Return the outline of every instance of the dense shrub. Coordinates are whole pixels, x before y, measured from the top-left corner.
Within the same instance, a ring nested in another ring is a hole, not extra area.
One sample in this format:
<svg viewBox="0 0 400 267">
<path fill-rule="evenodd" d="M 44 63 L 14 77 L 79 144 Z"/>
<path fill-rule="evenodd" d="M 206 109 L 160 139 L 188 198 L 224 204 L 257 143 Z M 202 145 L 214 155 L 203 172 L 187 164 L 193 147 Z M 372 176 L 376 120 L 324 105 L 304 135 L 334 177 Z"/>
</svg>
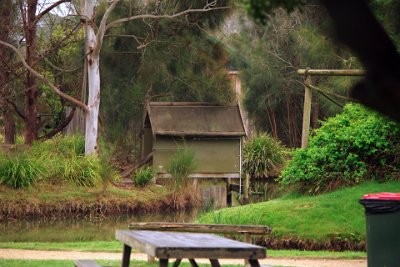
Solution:
<svg viewBox="0 0 400 267">
<path fill-rule="evenodd" d="M 244 172 L 248 174 L 252 177 L 261 178 L 270 176 L 277 173 L 285 161 L 286 157 L 286 149 L 281 143 L 270 136 L 264 133 L 264 134 L 257 135 L 245 143 L 243 150 L 243 166 Z"/>
<path fill-rule="evenodd" d="M 27 156 L 23 153 L 13 156 L 4 156 L 4 155 L 0 157 L 0 184 L 4 184 L 10 187 L 17 188 L 21 188 L 28 187 L 36 180 L 42 175 L 44 170 L 40 163 L 36 161 L 29 160 Z"/>
<path fill-rule="evenodd" d="M 178 191 L 186 187 L 187 178 L 192 171 L 196 168 L 195 154 L 193 150 L 186 148 L 178 148 L 171 158 L 169 163 L 167 167 L 167 171 L 171 174 L 174 182 L 174 190 Z"/>
<path fill-rule="evenodd" d="M 144 167 L 140 169 L 132 176 L 132 180 L 136 186 L 141 187 L 143 187 L 150 183 L 155 173 L 154 168 L 150 167 Z"/>
<path fill-rule="evenodd" d="M 332 190 L 342 186 L 350 186 L 367 179 L 380 180 L 400 179 L 400 124 L 390 121 L 380 115 L 357 104 L 349 104 L 344 109 L 342 113 L 329 119 L 322 124 L 321 128 L 316 130 L 311 138 L 307 149 L 299 149 L 294 152 L 292 160 L 282 173 L 280 179 L 283 185 L 292 184 L 301 184 L 301 190 L 310 193 L 319 193 Z"/>
</svg>

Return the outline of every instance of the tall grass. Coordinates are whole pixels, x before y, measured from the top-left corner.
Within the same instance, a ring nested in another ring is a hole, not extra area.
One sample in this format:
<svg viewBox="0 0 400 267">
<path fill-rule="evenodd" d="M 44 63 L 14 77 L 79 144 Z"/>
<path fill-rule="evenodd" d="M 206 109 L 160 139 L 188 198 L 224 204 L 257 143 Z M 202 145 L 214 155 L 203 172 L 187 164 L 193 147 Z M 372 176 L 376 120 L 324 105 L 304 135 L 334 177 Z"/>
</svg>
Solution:
<svg viewBox="0 0 400 267">
<path fill-rule="evenodd" d="M 42 165 L 36 161 L 31 160 L 24 154 L 18 154 L 20 155 L 6 156 L 4 155 L 0 156 L 0 184 L 4 184 L 10 187 L 17 188 L 29 187 L 32 183 L 36 181 L 43 174 L 44 170 Z"/>
<path fill-rule="evenodd" d="M 23 151 L 15 152 L 12 156 L 0 155 L 0 183 L 15 188 L 27 187 L 36 181 L 51 181 L 59 183 L 70 183 L 78 186 L 93 187 L 97 186 L 101 180 L 102 171 L 108 163 L 100 163 L 99 158 L 95 157 L 84 157 L 84 138 L 80 136 L 63 136 L 59 135 L 52 139 L 41 142 L 35 142 L 30 149 Z"/>
<path fill-rule="evenodd" d="M 244 172 L 255 178 L 264 178 L 272 175 L 276 175 L 279 171 L 280 167 L 284 164 L 286 160 L 287 150 L 280 142 L 276 140 L 272 137 L 264 133 L 265 134 L 256 135 L 246 143 L 245 143 L 243 151 L 243 164 Z"/>
<path fill-rule="evenodd" d="M 155 173 L 155 171 L 153 167 L 144 167 L 140 169 L 137 172 L 132 175 L 132 180 L 136 186 L 141 187 L 143 187 L 150 183 Z"/>
<path fill-rule="evenodd" d="M 186 187 L 187 183 L 187 178 L 192 171 L 196 168 L 195 154 L 192 149 L 184 148 L 178 148 L 171 158 L 171 159 L 167 167 L 167 171 L 171 174 L 173 180 L 174 186 L 175 191 L 180 191 L 181 189 Z"/>
</svg>

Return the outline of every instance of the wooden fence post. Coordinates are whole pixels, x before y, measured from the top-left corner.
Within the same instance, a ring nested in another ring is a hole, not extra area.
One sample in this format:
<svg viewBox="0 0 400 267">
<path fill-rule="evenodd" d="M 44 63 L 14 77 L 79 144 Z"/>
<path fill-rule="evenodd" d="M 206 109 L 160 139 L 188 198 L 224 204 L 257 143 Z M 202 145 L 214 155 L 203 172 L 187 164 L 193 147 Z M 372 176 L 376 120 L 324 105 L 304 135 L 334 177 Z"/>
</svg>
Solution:
<svg viewBox="0 0 400 267">
<path fill-rule="evenodd" d="M 308 144 L 308 140 L 310 125 L 311 108 L 312 98 L 312 90 L 306 85 L 311 84 L 311 76 L 309 76 L 306 71 L 305 76 L 305 92 L 304 101 L 303 114 L 302 133 L 302 137 L 301 148 L 307 148 Z"/>
</svg>

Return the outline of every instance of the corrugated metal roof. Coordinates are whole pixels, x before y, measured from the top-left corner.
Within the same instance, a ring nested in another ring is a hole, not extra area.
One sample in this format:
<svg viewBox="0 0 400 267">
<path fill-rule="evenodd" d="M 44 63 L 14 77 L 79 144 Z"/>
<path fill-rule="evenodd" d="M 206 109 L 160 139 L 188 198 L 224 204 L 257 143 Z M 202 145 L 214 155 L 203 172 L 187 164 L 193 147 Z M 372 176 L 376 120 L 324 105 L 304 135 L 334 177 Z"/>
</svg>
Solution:
<svg viewBox="0 0 400 267">
<path fill-rule="evenodd" d="M 208 103 L 193 103 L 187 102 L 183 103 L 175 102 L 150 102 L 148 109 L 148 114 L 152 128 L 153 134 L 158 135 L 183 136 L 242 136 L 246 135 L 240 111 L 238 105 L 224 106 Z"/>
</svg>

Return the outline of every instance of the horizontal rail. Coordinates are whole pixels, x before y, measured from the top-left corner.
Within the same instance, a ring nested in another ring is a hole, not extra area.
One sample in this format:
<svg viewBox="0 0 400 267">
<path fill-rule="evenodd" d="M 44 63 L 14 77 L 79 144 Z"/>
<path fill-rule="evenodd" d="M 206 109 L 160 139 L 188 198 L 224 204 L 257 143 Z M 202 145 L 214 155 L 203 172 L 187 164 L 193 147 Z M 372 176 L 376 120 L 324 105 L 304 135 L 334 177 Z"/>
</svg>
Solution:
<svg viewBox="0 0 400 267">
<path fill-rule="evenodd" d="M 302 75 L 310 75 L 329 76 L 363 76 L 366 74 L 365 70 L 357 69 L 298 69 L 297 74 Z"/>
<path fill-rule="evenodd" d="M 262 235 L 267 234 L 271 232 L 271 228 L 267 226 L 240 225 L 213 224 L 201 224 L 179 223 L 153 222 L 142 222 L 138 223 L 133 223 L 129 224 L 129 230 L 143 230 L 166 231 L 187 232 L 208 233 L 231 234 L 241 234 Z"/>
</svg>

